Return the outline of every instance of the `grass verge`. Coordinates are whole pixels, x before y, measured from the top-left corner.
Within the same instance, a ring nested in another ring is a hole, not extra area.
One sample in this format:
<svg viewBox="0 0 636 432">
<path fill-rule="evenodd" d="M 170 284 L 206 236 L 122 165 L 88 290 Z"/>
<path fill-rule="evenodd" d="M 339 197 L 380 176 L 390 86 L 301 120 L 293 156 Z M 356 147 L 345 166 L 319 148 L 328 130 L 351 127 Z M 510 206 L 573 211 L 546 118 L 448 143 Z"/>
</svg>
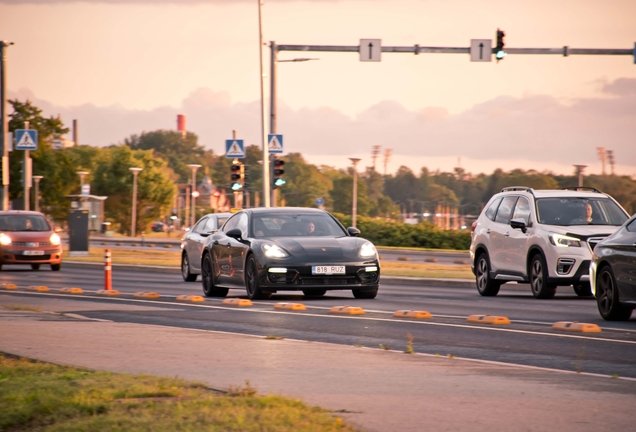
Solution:
<svg viewBox="0 0 636 432">
<path fill-rule="evenodd" d="M 426 277 L 429 278 L 447 278 L 470 279 L 474 279 L 474 276 L 469 266 L 451 266 L 431 264 L 421 264 L 383 261 L 381 271 L 383 275 L 392 276 Z"/>
<path fill-rule="evenodd" d="M 302 402 L 272 395 L 259 396 L 251 386 L 233 388 L 225 394 L 219 394 L 199 384 L 182 380 L 141 375 L 117 374 L 56 365 L 0 354 L 0 430 L 61 431 L 196 431 L 348 431 L 354 430 L 326 410 L 306 406 Z"/>
</svg>

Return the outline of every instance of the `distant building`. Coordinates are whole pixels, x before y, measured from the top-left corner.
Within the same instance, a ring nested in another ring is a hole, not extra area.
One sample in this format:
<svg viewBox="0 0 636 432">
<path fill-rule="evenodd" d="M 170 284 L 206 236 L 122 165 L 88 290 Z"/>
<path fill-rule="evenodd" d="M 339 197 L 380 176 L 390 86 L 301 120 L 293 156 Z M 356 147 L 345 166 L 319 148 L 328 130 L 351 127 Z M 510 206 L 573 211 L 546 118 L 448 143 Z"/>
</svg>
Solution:
<svg viewBox="0 0 636 432">
<path fill-rule="evenodd" d="M 75 142 L 71 140 L 70 140 L 60 137 L 61 138 L 56 138 L 51 141 L 51 146 L 53 150 L 59 150 L 75 146 Z"/>
</svg>

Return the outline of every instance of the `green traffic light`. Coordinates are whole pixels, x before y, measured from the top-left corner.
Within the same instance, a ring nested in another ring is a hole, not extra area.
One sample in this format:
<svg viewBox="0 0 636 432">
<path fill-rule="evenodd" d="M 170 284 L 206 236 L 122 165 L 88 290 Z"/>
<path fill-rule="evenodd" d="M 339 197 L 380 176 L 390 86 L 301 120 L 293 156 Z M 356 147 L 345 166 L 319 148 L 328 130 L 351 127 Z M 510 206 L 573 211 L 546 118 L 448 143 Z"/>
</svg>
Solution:
<svg viewBox="0 0 636 432">
<path fill-rule="evenodd" d="M 283 178 L 279 178 L 274 181 L 274 185 L 278 187 L 282 186 L 282 185 L 286 184 L 286 182 Z"/>
<path fill-rule="evenodd" d="M 243 186 L 239 183 L 233 183 L 231 187 L 231 188 L 233 191 L 237 191 L 241 189 Z"/>
</svg>

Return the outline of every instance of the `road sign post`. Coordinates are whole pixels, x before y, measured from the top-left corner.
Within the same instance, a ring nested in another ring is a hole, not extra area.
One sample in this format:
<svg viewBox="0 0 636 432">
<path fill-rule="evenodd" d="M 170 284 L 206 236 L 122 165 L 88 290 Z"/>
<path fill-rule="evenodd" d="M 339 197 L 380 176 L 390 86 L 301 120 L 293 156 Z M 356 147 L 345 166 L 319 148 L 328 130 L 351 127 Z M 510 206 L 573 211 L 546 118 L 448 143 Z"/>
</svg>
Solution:
<svg viewBox="0 0 636 432">
<path fill-rule="evenodd" d="M 32 160 L 30 157 L 30 151 L 38 149 L 38 137 L 37 130 L 29 130 L 29 122 L 25 122 L 25 129 L 19 129 L 15 131 L 16 139 L 16 144 L 15 149 L 24 151 L 22 180 L 24 189 L 24 210 L 26 211 L 30 210 L 30 191 L 32 184 Z"/>
</svg>

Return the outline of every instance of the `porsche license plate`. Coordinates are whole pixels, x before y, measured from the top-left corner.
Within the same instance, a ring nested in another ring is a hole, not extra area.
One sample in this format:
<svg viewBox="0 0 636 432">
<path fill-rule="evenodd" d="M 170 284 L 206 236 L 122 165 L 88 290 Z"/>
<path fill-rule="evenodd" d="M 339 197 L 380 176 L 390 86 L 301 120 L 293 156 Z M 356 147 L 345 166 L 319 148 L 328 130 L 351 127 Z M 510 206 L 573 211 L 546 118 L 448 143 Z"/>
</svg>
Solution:
<svg viewBox="0 0 636 432">
<path fill-rule="evenodd" d="M 339 275 L 345 274 L 345 266 L 312 266 L 312 275 L 332 275 L 336 274 Z"/>
<path fill-rule="evenodd" d="M 23 250 L 23 255 L 34 256 L 44 255 L 44 251 L 40 250 L 25 250 L 24 252 Z"/>
</svg>

